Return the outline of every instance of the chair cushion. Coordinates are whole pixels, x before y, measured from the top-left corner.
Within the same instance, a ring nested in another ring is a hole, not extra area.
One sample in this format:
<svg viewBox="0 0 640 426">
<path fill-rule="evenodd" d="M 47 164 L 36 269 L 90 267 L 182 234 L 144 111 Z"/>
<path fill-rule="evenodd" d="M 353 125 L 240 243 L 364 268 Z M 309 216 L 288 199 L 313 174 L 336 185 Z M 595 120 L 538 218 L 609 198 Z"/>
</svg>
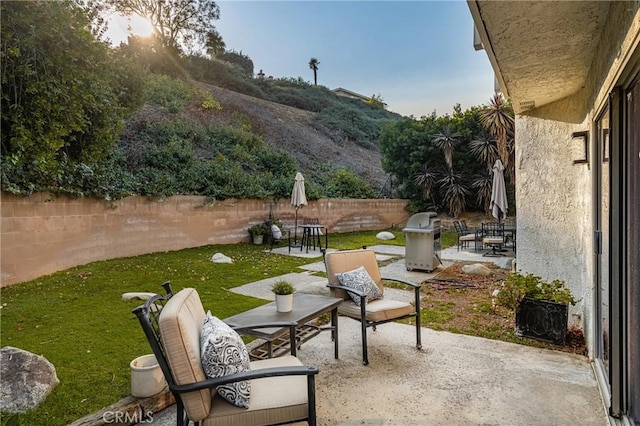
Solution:
<svg viewBox="0 0 640 426">
<path fill-rule="evenodd" d="M 201 361 L 205 374 L 209 378 L 215 378 L 250 370 L 250 361 L 247 349 L 241 337 L 230 327 L 222 321 L 208 312 L 201 331 Z M 251 392 L 250 381 L 242 381 L 219 386 L 217 390 L 220 395 L 231 403 L 239 407 L 248 408 Z"/>
<path fill-rule="evenodd" d="M 410 303 L 387 299 L 379 299 L 366 304 L 365 313 L 365 320 L 375 322 L 385 320 L 400 318 L 415 312 L 414 306 Z M 354 302 L 344 302 L 338 307 L 338 312 L 343 315 L 353 318 L 360 319 L 360 308 Z"/>
<path fill-rule="evenodd" d="M 483 243 L 486 244 L 500 244 L 504 243 L 504 238 L 502 237 L 487 237 L 483 238 Z"/>
<path fill-rule="evenodd" d="M 282 237 L 282 232 L 280 228 L 277 225 L 273 224 L 271 226 L 272 237 L 273 235 L 274 240 L 280 240 Z"/>
<path fill-rule="evenodd" d="M 475 238 L 475 234 L 466 234 L 468 235 L 463 235 L 459 237 L 459 240 L 462 241 L 474 241 L 476 237 Z"/>
<path fill-rule="evenodd" d="M 308 414 L 307 383 L 307 376 L 283 376 L 251 380 L 252 397 L 249 409 L 243 409 L 229 403 L 218 395 L 214 394 L 211 413 L 200 425 L 204 426 L 255 425 L 259 424 L 266 425 L 285 423 L 305 419 Z M 296 358 L 289 355 L 281 357 L 251 362 L 250 366 L 251 370 L 288 366 L 299 366 L 303 364 Z"/>
<path fill-rule="evenodd" d="M 189 384 L 206 380 L 205 374 L 202 367 L 200 357 L 200 335 L 203 323 L 206 315 L 196 290 L 192 288 L 185 288 L 174 295 L 167 303 L 160 314 L 159 325 L 161 338 L 165 351 L 167 360 L 176 384 Z M 209 414 L 211 407 L 211 389 L 202 390 L 181 394 L 185 409 L 191 420 L 198 421 L 204 418 Z"/>
<path fill-rule="evenodd" d="M 364 266 L 361 266 L 353 270 L 337 274 L 337 278 L 341 285 L 365 293 L 366 295 L 365 303 L 378 299 L 383 297 L 383 293 L 370 276 Z M 353 293 L 349 293 L 354 303 L 358 306 L 360 306 L 361 300 L 359 296 Z"/>
</svg>

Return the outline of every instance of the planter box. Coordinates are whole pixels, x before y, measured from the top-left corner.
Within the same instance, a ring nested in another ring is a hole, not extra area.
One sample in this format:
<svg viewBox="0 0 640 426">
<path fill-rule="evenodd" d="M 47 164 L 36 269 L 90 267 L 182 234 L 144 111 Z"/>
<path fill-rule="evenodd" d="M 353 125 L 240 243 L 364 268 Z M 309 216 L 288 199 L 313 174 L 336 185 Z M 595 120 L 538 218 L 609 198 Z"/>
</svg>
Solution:
<svg viewBox="0 0 640 426">
<path fill-rule="evenodd" d="M 515 318 L 515 335 L 522 337 L 526 337 L 553 343 L 560 346 L 564 345 L 567 330 L 568 318 L 568 305 L 557 303 L 552 301 L 524 298 L 521 302 Z"/>
</svg>

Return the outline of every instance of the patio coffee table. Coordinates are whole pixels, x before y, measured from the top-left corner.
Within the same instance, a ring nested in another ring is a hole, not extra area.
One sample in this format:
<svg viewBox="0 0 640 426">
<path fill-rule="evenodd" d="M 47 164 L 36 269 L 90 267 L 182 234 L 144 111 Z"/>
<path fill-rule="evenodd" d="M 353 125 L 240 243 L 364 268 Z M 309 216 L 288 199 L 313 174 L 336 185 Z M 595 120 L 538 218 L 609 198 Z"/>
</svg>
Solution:
<svg viewBox="0 0 640 426">
<path fill-rule="evenodd" d="M 266 341 L 267 350 L 255 350 L 250 354 L 255 358 L 264 358 L 283 355 L 290 352 L 296 356 L 296 349 L 303 343 L 314 337 L 322 331 L 330 329 L 334 347 L 334 356 L 338 360 L 338 316 L 337 309 L 344 299 L 303 293 L 293 293 L 293 311 L 285 313 L 277 312 L 275 301 L 222 320 L 232 327 L 245 327 L 254 324 L 266 324 L 280 322 L 294 322 L 298 325 L 295 328 L 296 332 L 294 348 L 290 348 L 291 342 L 287 327 L 264 328 L 243 330 L 242 333 L 257 337 Z M 313 320 L 318 318 L 323 314 L 331 311 L 331 326 L 321 326 L 314 324 Z"/>
</svg>

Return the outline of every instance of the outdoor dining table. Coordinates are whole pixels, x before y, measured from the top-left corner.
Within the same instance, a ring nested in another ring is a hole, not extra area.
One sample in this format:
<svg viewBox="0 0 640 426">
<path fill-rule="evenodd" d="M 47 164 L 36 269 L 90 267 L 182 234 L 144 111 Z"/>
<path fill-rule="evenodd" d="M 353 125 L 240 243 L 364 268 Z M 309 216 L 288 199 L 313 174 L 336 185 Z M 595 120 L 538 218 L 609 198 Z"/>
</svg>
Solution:
<svg viewBox="0 0 640 426">
<path fill-rule="evenodd" d="M 327 228 L 323 225 L 317 224 L 305 224 L 298 226 L 303 229 L 302 243 L 301 248 L 301 252 L 306 246 L 306 250 L 307 254 L 311 245 L 315 251 L 317 245 L 320 250 L 322 250 L 322 234 L 325 238 L 324 249 L 328 248 L 328 232 Z"/>
</svg>

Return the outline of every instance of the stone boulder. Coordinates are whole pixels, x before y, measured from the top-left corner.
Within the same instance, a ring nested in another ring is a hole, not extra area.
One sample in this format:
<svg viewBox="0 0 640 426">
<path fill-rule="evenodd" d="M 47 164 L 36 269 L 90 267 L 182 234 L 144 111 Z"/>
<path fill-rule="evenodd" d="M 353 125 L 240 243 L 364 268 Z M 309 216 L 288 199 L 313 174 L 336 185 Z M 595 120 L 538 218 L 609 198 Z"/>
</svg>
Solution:
<svg viewBox="0 0 640 426">
<path fill-rule="evenodd" d="M 23 413 L 38 406 L 51 392 L 59 382 L 55 368 L 46 358 L 15 347 L 5 346 L 0 351 L 0 375 L 3 379 L 0 383 L 0 411 L 14 413 Z"/>
<path fill-rule="evenodd" d="M 229 257 L 221 253 L 216 253 L 210 258 L 211 262 L 216 263 L 227 263 L 232 264 L 233 260 Z"/>
<path fill-rule="evenodd" d="M 379 232 L 376 236 L 377 239 L 384 240 L 390 240 L 395 239 L 395 235 L 393 233 L 386 231 L 382 231 L 384 232 Z"/>
<path fill-rule="evenodd" d="M 491 275 L 491 269 L 481 263 L 474 263 L 476 264 L 463 265 L 461 269 L 462 272 L 468 275 L 476 275 L 487 276 Z"/>
<path fill-rule="evenodd" d="M 503 269 L 512 269 L 512 266 L 515 260 L 515 259 L 508 257 L 501 257 L 494 260 L 494 264 Z"/>
</svg>

